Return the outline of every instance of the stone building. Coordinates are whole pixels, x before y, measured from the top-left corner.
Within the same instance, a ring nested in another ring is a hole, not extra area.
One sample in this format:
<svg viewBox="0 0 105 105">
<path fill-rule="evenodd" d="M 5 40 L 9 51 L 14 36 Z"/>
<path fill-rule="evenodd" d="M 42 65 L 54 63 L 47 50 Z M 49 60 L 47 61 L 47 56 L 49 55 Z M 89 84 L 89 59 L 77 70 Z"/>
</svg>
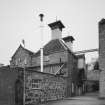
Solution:
<svg viewBox="0 0 105 105">
<path fill-rule="evenodd" d="M 26 102 L 24 102 L 28 105 L 31 104 L 39 103 L 48 101 L 53 100 L 63 99 L 63 98 L 67 97 L 67 83 L 66 78 L 65 78 L 61 76 L 51 74 L 42 72 L 39 72 L 32 69 L 27 69 L 26 78 L 26 98 L 25 96 Z"/>
<path fill-rule="evenodd" d="M 105 98 L 105 19 L 102 19 L 99 23 L 99 67 L 101 72 L 100 73 L 100 97 Z"/>
<path fill-rule="evenodd" d="M 98 70 L 88 70 L 87 73 L 87 82 L 86 80 L 87 86 L 87 92 L 92 92 L 99 91 L 99 85 L 100 71 Z"/>
<path fill-rule="evenodd" d="M 5 67 L 0 67 L 0 105 L 17 105 L 15 104 L 16 98 L 17 98 L 15 93 L 16 93 L 15 89 L 16 91 L 15 87 L 17 87 L 15 84 L 18 78 L 18 69 L 22 70 L 19 68 L 12 68 L 12 69 L 8 66 L 3 66 Z M 22 105 L 23 95 L 22 89 L 24 89 L 20 86 L 23 86 L 19 84 L 21 89 L 19 89 L 19 93 L 21 93 L 17 96 L 21 98 L 18 98 L 19 102 L 20 100 L 19 105 Z"/>
<path fill-rule="evenodd" d="M 81 94 L 86 92 L 86 88 L 87 78 L 86 79 L 87 73 L 85 61 L 85 55 L 83 54 L 79 54 L 81 55 L 76 55 L 78 59 L 78 64 L 77 62 L 78 66 L 77 65 L 78 71 L 77 75 L 78 83 L 78 94 L 81 95 Z"/>
<path fill-rule="evenodd" d="M 87 76 L 86 75 L 87 79 L 87 83 L 86 81 L 87 85 L 87 92 L 92 92 L 99 91 L 99 82 L 100 76 L 99 63 L 99 59 L 97 58 L 95 58 L 94 61 L 90 62 L 91 63 L 86 64 Z"/>
<path fill-rule="evenodd" d="M 66 97 L 67 92 L 66 89 L 66 79 L 60 76 L 46 73 L 36 71 L 28 68 L 27 70 L 26 68 L 25 81 L 25 105 L 34 104 L 35 104 L 51 100 L 64 99 L 62 98 Z M 23 85 L 24 87 L 23 70 L 25 69 L 18 67 L 11 68 L 10 66 L 0 67 L 0 104 L 3 105 L 23 105 Z"/>
<path fill-rule="evenodd" d="M 32 56 L 35 54 L 33 52 L 28 50 L 29 49 L 25 49 L 22 45 L 20 45 L 11 58 L 11 59 L 10 63 L 11 67 L 25 67 L 23 66 L 30 67 L 32 64 Z"/>
<path fill-rule="evenodd" d="M 73 44 L 74 38 L 71 36 L 69 36 L 62 38 L 62 29 L 65 27 L 60 20 L 55 22 L 48 25 L 51 29 L 51 34 L 52 38 L 43 48 L 43 56 L 44 54 L 43 61 L 44 67 L 43 72 L 40 72 L 40 50 L 35 53 L 32 52 L 28 50 L 21 45 L 19 47 L 14 54 L 11 59 L 10 63 L 10 67 L 15 68 L 15 67 L 19 67 L 24 68 L 25 66 L 26 72 L 26 95 L 26 99 L 28 103 L 30 101 L 35 102 L 35 97 L 32 101 L 32 94 L 34 94 L 34 98 L 35 96 L 38 101 L 44 100 L 49 100 L 60 99 L 64 97 L 68 97 L 72 96 L 81 95 L 85 90 L 85 56 L 83 55 L 75 55 L 73 52 Z M 46 99 L 41 98 L 40 96 L 46 97 Z M 49 91 L 50 94 L 51 92 L 51 97 L 47 92 Z M 49 90 L 45 92 L 46 89 L 49 89 Z M 52 83 L 51 87 L 50 89 L 50 84 Z M 39 88 L 38 87 L 38 83 L 40 85 Z M 45 88 L 45 90 L 41 89 L 44 88 Z M 42 92 L 43 90 L 45 93 Z M 30 95 L 30 96 L 28 95 L 29 93 Z M 31 97 L 31 99 L 28 98 Z M 37 88 L 33 88 L 36 87 L 37 87 Z M 45 95 L 48 94 L 47 96 Z"/>
</svg>

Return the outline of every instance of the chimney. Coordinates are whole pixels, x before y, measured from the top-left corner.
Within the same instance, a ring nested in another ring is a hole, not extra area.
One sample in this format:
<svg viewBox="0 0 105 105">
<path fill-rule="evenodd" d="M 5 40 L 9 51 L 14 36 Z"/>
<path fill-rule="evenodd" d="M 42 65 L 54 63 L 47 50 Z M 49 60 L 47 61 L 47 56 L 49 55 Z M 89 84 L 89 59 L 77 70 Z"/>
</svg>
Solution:
<svg viewBox="0 0 105 105">
<path fill-rule="evenodd" d="M 100 74 L 100 81 L 99 79 L 100 83 L 100 85 L 99 89 L 100 87 L 99 94 L 100 99 L 101 98 L 105 98 L 105 19 L 103 19 L 99 22 L 98 27 L 99 25 L 99 70 L 101 71 Z"/>
<path fill-rule="evenodd" d="M 73 42 L 75 39 L 71 36 L 66 36 L 68 37 L 64 37 L 63 39 L 67 46 L 72 52 L 73 50 Z"/>
<path fill-rule="evenodd" d="M 102 21 L 99 22 L 99 33 L 101 33 L 104 29 L 105 31 L 105 19 L 104 18 L 100 20 Z"/>
<path fill-rule="evenodd" d="M 48 25 L 51 29 L 52 31 L 51 36 L 52 40 L 57 39 L 61 39 L 62 37 L 62 29 L 65 28 L 65 27 L 60 20 L 58 21 L 57 21 L 53 23 L 48 24 Z"/>
</svg>

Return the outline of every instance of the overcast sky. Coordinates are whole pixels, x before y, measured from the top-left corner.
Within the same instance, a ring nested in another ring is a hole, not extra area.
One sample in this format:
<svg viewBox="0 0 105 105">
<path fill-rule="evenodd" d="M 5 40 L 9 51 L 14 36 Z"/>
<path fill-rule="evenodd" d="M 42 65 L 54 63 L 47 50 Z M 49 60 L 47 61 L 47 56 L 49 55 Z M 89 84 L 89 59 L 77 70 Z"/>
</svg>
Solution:
<svg viewBox="0 0 105 105">
<path fill-rule="evenodd" d="M 74 47 L 74 51 L 83 50 L 97 48 L 98 48 L 98 22 L 103 18 L 105 18 L 105 0 L 0 0 L 0 63 L 9 64 L 9 61 L 16 50 L 20 44 L 22 39 L 24 39 L 26 44 L 26 48 L 27 48 L 35 52 L 40 48 L 40 29 L 39 27 L 40 23 L 38 15 L 41 13 L 45 14 L 44 21 L 44 44 L 46 44 L 50 39 L 51 41 L 51 33 L 50 28 L 46 25 L 48 24 L 55 21 L 57 16 L 57 19 L 62 21 L 66 28 L 63 30 L 63 34 L 62 37 L 66 36 L 71 35 L 75 38 Z"/>
</svg>

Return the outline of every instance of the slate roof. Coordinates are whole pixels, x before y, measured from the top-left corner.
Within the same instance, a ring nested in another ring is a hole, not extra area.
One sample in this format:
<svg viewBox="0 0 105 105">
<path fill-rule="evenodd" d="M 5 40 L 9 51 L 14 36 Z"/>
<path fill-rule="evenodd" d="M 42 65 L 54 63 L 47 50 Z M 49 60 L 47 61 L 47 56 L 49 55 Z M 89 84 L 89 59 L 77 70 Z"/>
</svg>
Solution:
<svg viewBox="0 0 105 105">
<path fill-rule="evenodd" d="M 75 39 L 74 40 L 73 36 L 67 36 L 63 38 L 62 38 L 65 42 L 69 42 L 69 41 L 73 42 Z"/>
<path fill-rule="evenodd" d="M 66 28 L 65 27 L 60 20 L 49 24 L 47 25 L 52 29 L 56 29 L 54 28 L 59 27 L 59 29 L 63 30 L 62 29 L 62 28 Z"/>
<path fill-rule="evenodd" d="M 25 48 L 20 44 L 20 45 L 13 55 L 12 58 L 14 57 L 19 49 L 23 49 L 24 50 L 30 55 L 34 55 L 35 53 Z"/>
<path fill-rule="evenodd" d="M 67 49 L 70 53 L 71 51 L 70 50 L 65 43 L 63 39 L 56 39 L 49 41 L 43 48 L 43 53 L 44 55 L 48 55 L 54 53 L 63 51 L 67 51 Z M 21 48 L 26 51 L 29 55 L 34 56 L 40 56 L 40 50 L 39 50 L 35 53 L 25 48 L 20 44 L 20 45 L 13 55 L 12 57 L 12 59 L 20 48 Z M 73 54 L 73 53 L 72 52 L 72 54 Z"/>
<path fill-rule="evenodd" d="M 25 51 L 29 53 L 29 55 L 34 55 L 35 53 L 23 47 Z"/>
<path fill-rule="evenodd" d="M 55 39 L 50 41 L 43 47 L 43 51 L 44 55 L 49 55 L 49 54 L 57 52 L 64 51 L 68 50 L 68 47 L 64 44 L 63 40 L 59 39 Z M 36 52 L 35 56 L 39 56 L 40 54 L 40 50 L 37 52 Z"/>
</svg>

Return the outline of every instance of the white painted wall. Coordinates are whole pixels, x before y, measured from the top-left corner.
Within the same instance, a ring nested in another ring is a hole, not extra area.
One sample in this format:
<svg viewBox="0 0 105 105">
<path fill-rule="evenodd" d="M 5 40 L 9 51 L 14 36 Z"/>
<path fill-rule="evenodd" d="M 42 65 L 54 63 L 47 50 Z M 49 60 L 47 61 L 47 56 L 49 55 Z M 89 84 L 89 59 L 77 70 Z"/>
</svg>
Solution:
<svg viewBox="0 0 105 105">
<path fill-rule="evenodd" d="M 58 39 L 62 38 L 62 31 L 58 28 L 53 30 L 52 31 L 51 36 L 52 34 L 52 41 L 54 39 Z"/>
<path fill-rule="evenodd" d="M 79 58 L 78 61 L 78 69 L 81 69 L 85 67 L 85 60 L 83 58 Z"/>
</svg>

